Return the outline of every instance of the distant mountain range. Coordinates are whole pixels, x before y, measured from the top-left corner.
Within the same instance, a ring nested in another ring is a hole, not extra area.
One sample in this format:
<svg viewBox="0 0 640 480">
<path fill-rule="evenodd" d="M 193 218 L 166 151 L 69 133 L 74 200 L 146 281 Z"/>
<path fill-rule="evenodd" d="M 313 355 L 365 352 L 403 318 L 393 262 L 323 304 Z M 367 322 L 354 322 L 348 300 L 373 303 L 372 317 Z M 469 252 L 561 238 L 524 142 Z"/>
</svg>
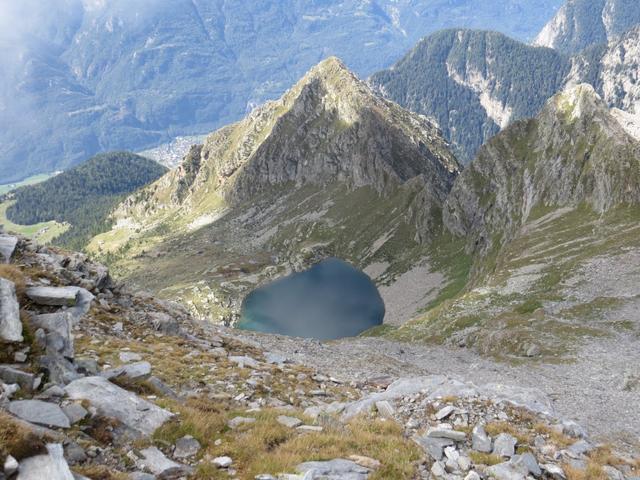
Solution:
<svg viewBox="0 0 640 480">
<path fill-rule="evenodd" d="M 591 46 L 605 44 L 611 41 L 617 40 L 625 33 L 636 25 L 640 24 L 640 2 L 633 0 L 567 0 L 566 4 L 561 8 L 550 22 L 543 28 L 534 41 L 534 45 L 549 47 L 568 54 L 575 54 Z"/>
<path fill-rule="evenodd" d="M 632 115 L 640 114 L 640 25 L 610 43 L 591 47 L 571 58 L 553 49 L 530 46 L 494 32 L 467 30 L 449 30 L 436 33 L 424 39 L 401 60 L 391 68 L 374 74 L 369 80 L 383 95 L 411 110 L 434 118 L 462 162 L 467 164 L 474 158 L 479 148 L 499 131 L 515 121 L 536 116 L 549 97 L 566 88 L 582 83 L 590 83 L 610 106 Z"/>
<path fill-rule="evenodd" d="M 391 64 L 424 35 L 445 27 L 469 27 L 495 29 L 525 41 L 533 38 L 562 0 L 346 0 L 266 0 L 258 2 L 232 2 L 220 0 L 54 0 L 44 3 L 37 0 L 27 0 L 0 6 L 0 59 L 3 65 L 0 80 L 0 183 L 8 183 L 36 173 L 65 169 L 100 151 L 123 149 L 141 150 L 171 141 L 175 136 L 205 133 L 242 117 L 251 107 L 278 96 L 311 66 L 332 54 L 338 55 L 356 72 L 366 75 Z"/>
</svg>

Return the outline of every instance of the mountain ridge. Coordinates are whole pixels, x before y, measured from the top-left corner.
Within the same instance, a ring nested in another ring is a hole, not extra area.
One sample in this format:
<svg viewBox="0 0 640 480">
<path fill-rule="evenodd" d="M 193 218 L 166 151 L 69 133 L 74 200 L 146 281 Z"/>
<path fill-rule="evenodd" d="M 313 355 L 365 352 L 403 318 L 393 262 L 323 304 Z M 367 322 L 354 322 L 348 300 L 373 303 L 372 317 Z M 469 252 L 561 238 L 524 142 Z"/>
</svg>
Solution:
<svg viewBox="0 0 640 480">
<path fill-rule="evenodd" d="M 175 253 L 175 243 L 198 245 L 197 250 L 207 252 L 211 267 L 204 272 L 206 297 L 230 298 L 222 301 L 225 321 L 232 322 L 244 291 L 293 271 L 299 271 L 328 256 L 339 256 L 362 268 L 373 267 L 379 282 L 389 286 L 432 254 L 440 235 L 432 234 L 439 228 L 443 203 L 461 169 L 438 130 L 427 118 L 413 114 L 378 96 L 333 56 L 316 66 L 278 100 L 254 109 L 243 121 L 223 128 L 209 135 L 202 146 L 193 146 L 182 165 L 150 186 L 130 196 L 114 213 L 114 229 L 90 242 L 89 251 L 113 257 L 123 276 L 176 294 L 169 277 L 150 271 L 140 260 L 150 255 L 170 256 L 165 267 L 180 270 L 179 290 L 189 299 L 193 295 L 187 287 L 199 277 L 173 264 L 191 252 Z M 193 309 L 218 311 L 221 305 L 208 305 L 198 293 Z M 218 275 L 232 268 L 234 279 L 223 282 L 228 288 L 220 288 Z M 457 247 L 447 246 L 445 256 Z M 445 276 L 437 282 L 436 292 Z M 184 259 L 183 265 L 195 260 Z M 253 272 L 248 277 L 242 270 Z"/>
<path fill-rule="evenodd" d="M 543 46 L 556 49 L 564 53 L 576 54 L 592 46 L 608 43 L 616 40 L 631 28 L 640 23 L 640 7 L 637 2 L 625 0 L 568 0 L 542 30 L 534 41 L 534 45 Z"/>
</svg>

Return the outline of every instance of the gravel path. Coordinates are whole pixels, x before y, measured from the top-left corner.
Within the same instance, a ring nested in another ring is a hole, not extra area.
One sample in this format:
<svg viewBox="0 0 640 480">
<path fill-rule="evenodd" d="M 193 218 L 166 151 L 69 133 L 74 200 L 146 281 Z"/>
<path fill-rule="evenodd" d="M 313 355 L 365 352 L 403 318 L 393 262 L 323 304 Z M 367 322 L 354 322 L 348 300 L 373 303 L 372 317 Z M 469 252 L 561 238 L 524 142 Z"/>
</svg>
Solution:
<svg viewBox="0 0 640 480">
<path fill-rule="evenodd" d="M 574 420 L 583 425 L 595 440 L 613 442 L 625 450 L 640 452 L 640 385 L 627 391 L 622 388 L 627 377 L 640 374 L 640 341 L 636 338 L 624 337 L 595 340 L 582 348 L 575 362 L 566 364 L 542 364 L 533 362 L 522 365 L 512 365 L 495 361 L 462 348 L 401 343 L 375 338 L 346 339 L 328 343 L 247 332 L 233 331 L 235 336 L 256 342 L 267 350 L 284 354 L 292 360 L 312 367 L 343 380 L 354 381 L 380 376 L 407 377 L 429 374 L 445 374 L 463 380 L 477 383 L 498 382 L 503 384 L 541 389 L 553 400 L 559 417 Z"/>
</svg>

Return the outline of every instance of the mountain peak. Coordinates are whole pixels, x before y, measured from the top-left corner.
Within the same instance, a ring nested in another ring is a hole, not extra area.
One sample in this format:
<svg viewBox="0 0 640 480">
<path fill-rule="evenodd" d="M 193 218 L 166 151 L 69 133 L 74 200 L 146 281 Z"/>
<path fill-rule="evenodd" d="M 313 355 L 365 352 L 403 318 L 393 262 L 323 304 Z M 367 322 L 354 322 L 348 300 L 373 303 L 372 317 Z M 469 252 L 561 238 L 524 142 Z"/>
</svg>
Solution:
<svg viewBox="0 0 640 480">
<path fill-rule="evenodd" d="M 563 113 L 566 120 L 573 121 L 579 119 L 586 115 L 591 115 L 597 111 L 607 110 L 601 98 L 590 84 L 583 83 L 567 89 L 551 98 L 549 102 L 552 104 L 555 111 Z"/>
</svg>

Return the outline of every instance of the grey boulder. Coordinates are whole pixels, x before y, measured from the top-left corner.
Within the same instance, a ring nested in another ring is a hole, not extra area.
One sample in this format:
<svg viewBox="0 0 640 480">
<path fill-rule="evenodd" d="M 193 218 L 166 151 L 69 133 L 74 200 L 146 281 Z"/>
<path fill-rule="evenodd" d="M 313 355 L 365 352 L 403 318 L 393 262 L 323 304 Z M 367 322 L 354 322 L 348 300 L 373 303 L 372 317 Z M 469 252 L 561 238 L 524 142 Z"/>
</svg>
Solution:
<svg viewBox="0 0 640 480">
<path fill-rule="evenodd" d="M 174 416 L 171 412 L 163 409 L 141 398 L 136 395 L 113 384 L 103 377 L 85 377 L 72 382 L 64 389 L 71 400 L 87 400 L 96 408 L 99 414 L 118 420 L 134 438 L 147 437 L 152 435 L 154 431 Z"/>
<path fill-rule="evenodd" d="M 27 289 L 26 294 L 32 301 L 38 304 L 48 306 L 75 306 L 78 300 L 80 288 L 78 287 L 60 287 L 38 286 Z"/>
<path fill-rule="evenodd" d="M 9 263 L 14 253 L 17 246 L 18 238 L 14 236 L 4 234 L 0 234 L 0 262 L 5 263 Z"/>
<path fill-rule="evenodd" d="M 7 384 L 18 384 L 23 389 L 30 392 L 37 388 L 36 383 L 39 383 L 39 379 L 34 374 L 6 365 L 0 365 L 0 380 Z"/>
<path fill-rule="evenodd" d="M 9 412 L 24 420 L 31 423 L 48 427 L 69 428 L 70 423 L 68 418 L 57 404 L 36 400 L 20 400 L 9 403 Z"/>
<path fill-rule="evenodd" d="M 312 480 L 316 479 L 329 480 L 365 480 L 369 477 L 370 470 L 352 461 L 343 459 L 335 459 L 328 461 L 322 461 L 306 462 L 298 465 L 297 470 L 304 475 L 305 480 Z"/>
<path fill-rule="evenodd" d="M 492 441 L 486 432 L 483 425 L 479 424 L 474 427 L 472 434 L 472 448 L 478 452 L 489 453 L 492 451 Z"/>
<path fill-rule="evenodd" d="M 17 299 L 15 287 L 14 283 L 4 278 L 0 278 L 0 339 L 9 342 L 23 342 L 22 330 L 23 328 L 20 317 L 19 305 Z"/>
<path fill-rule="evenodd" d="M 147 379 L 151 374 L 151 363 L 144 361 L 142 361 L 103 371 L 103 372 L 99 375 L 108 379 L 121 378 L 134 381 Z"/>
<path fill-rule="evenodd" d="M 512 457 L 515 453 L 515 447 L 517 443 L 517 439 L 510 435 L 505 433 L 500 433 L 496 438 L 494 442 L 493 454 L 503 457 Z"/>
<path fill-rule="evenodd" d="M 87 410 L 78 403 L 72 403 L 67 405 L 62 408 L 65 414 L 69 419 L 69 423 L 73 424 L 77 423 L 84 419 L 88 414 Z"/>
<path fill-rule="evenodd" d="M 181 438 L 176 442 L 175 449 L 173 453 L 174 458 L 180 458 L 178 459 L 193 457 L 198 453 L 201 448 L 200 443 L 196 439 L 191 436 L 186 436 Z"/>
<path fill-rule="evenodd" d="M 445 438 L 438 438 L 426 436 L 421 436 L 419 437 L 414 437 L 413 440 L 428 454 L 434 459 L 432 460 L 438 461 L 442 459 L 444 455 L 444 448 L 456 444 L 453 440 Z"/>
<path fill-rule="evenodd" d="M 74 346 L 73 337 L 71 331 L 73 324 L 70 312 L 59 312 L 49 314 L 33 315 L 29 321 L 32 329 L 36 330 L 42 328 L 45 332 L 46 351 L 51 354 L 59 354 L 70 359 L 74 357 Z"/>
<path fill-rule="evenodd" d="M 63 448 L 61 444 L 50 444 L 46 446 L 47 454 L 34 456 L 21 461 L 19 471 L 16 480 L 75 480 L 64 457 Z"/>
<path fill-rule="evenodd" d="M 193 471 L 190 467 L 180 464 L 169 459 L 156 447 L 150 447 L 140 451 L 142 458 L 138 463 L 138 468 L 146 469 L 158 477 L 158 479 L 173 479 L 183 477 L 188 475 Z"/>
<path fill-rule="evenodd" d="M 524 480 L 527 478 L 529 471 L 526 466 L 516 464 L 509 462 L 505 462 L 489 467 L 486 471 L 489 478 L 493 478 L 497 480 Z"/>
</svg>

